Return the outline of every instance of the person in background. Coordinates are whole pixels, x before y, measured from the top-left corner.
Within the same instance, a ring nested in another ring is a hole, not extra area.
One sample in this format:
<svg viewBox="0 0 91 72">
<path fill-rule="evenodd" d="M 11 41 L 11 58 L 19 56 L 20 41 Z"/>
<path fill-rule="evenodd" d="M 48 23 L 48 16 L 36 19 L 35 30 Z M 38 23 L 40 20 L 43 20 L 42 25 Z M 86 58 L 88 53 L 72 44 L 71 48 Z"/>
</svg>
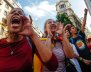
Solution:
<svg viewBox="0 0 91 72">
<path fill-rule="evenodd" d="M 51 49 L 56 56 L 58 60 L 58 67 L 56 71 L 52 71 L 48 70 L 44 65 L 42 68 L 42 72 L 66 72 L 65 63 L 65 56 L 68 58 L 73 58 L 74 54 L 73 55 L 73 51 L 70 45 L 69 41 L 66 37 L 63 29 L 63 24 L 60 23 L 59 27 L 57 24 L 56 26 L 56 22 L 52 19 L 48 19 L 45 23 L 44 29 L 45 33 L 45 37 L 46 37 L 48 41 L 49 39 L 49 45 L 48 45 L 48 42 L 47 45 L 49 46 L 51 47 L 50 51 Z M 59 39 L 57 39 L 56 34 L 60 36 Z M 62 41 L 61 39 L 62 37 Z"/>
<path fill-rule="evenodd" d="M 32 38 L 32 41 L 35 45 L 36 47 L 35 52 L 40 59 L 43 64 L 51 71 L 55 71 L 56 70 L 58 66 L 58 62 L 56 57 L 53 52 L 49 50 L 51 48 L 49 48 L 41 42 L 41 41 L 38 37 L 37 35 L 32 28 L 31 17 L 29 17 L 29 19 L 26 17 L 22 9 L 18 8 L 15 8 L 11 10 L 7 17 L 7 19 L 6 23 L 8 31 L 7 33 L 7 37 L 2 39 L 0 39 L 0 72 L 32 72 L 32 49 L 29 44 L 26 38 L 27 35 L 31 40 Z"/>
<path fill-rule="evenodd" d="M 80 67 L 79 63 L 77 59 L 79 56 L 79 55 L 74 44 L 70 43 L 71 47 L 72 46 L 74 53 L 74 58 L 70 59 L 70 60 L 75 67 L 77 71 L 78 72 L 82 72 L 82 71 Z M 66 25 L 65 27 L 65 32 L 68 39 L 70 38 L 70 33 L 67 29 L 66 31 L 67 28 L 66 27 L 69 27 L 67 26 L 71 27 L 69 26 L 70 24 Z"/>
<path fill-rule="evenodd" d="M 73 26 L 72 26 L 70 30 L 72 37 L 70 38 L 70 42 L 75 45 L 76 48 L 79 55 L 79 60 L 78 60 L 82 70 L 82 72 L 90 72 L 91 70 L 91 54 L 88 48 L 86 43 L 86 39 L 84 31 L 86 23 L 87 13 L 87 9 L 83 10 L 85 11 L 84 16 L 83 22 L 81 28 L 81 29 L 77 34 L 77 28 Z"/>
<path fill-rule="evenodd" d="M 91 38 L 88 38 L 87 41 L 87 45 L 91 53 Z"/>
</svg>

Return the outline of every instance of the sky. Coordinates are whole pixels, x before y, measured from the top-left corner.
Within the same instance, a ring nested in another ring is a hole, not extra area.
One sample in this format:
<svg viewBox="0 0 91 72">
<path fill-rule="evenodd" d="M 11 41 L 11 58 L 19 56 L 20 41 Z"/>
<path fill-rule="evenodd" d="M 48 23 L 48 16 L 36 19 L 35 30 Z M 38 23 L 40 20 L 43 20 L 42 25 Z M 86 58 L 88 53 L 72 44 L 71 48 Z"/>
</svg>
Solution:
<svg viewBox="0 0 91 72">
<path fill-rule="evenodd" d="M 69 1 L 71 4 L 72 9 L 73 9 L 77 16 L 81 19 L 84 15 L 84 9 L 87 8 L 85 3 L 84 0 L 69 0 Z M 87 17 L 86 28 L 88 28 L 88 29 L 91 33 L 91 17 L 88 11 Z"/>
<path fill-rule="evenodd" d="M 56 8 L 56 4 L 57 0 L 17 0 L 19 5 L 20 5 L 25 12 L 26 16 L 27 16 L 31 15 L 33 19 L 33 23 L 38 26 L 41 31 L 43 32 L 44 28 L 44 24 L 46 20 L 52 18 L 52 19 L 56 19 L 56 13 L 57 15 Z M 84 8 L 86 8 L 86 6 L 84 2 L 84 0 L 69 0 L 70 3 L 72 8 L 78 17 L 81 18 L 84 16 Z M 88 12 L 87 19 L 87 23 L 86 27 L 90 30 L 91 30 L 90 27 L 91 29 L 91 24 L 90 26 L 91 22 L 90 23 L 91 20 L 90 19 L 91 17 Z"/>
</svg>

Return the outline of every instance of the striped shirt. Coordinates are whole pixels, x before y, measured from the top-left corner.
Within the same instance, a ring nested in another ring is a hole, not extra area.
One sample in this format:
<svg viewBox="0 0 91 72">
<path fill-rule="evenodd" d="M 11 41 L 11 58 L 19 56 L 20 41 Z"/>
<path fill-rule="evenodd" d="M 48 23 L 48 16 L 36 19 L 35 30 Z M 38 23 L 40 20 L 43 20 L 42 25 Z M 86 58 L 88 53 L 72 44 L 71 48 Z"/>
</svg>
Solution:
<svg viewBox="0 0 91 72">
<path fill-rule="evenodd" d="M 53 47 L 53 52 L 56 56 L 58 60 L 58 67 L 56 71 L 49 71 L 44 65 L 42 71 L 43 72 L 66 72 L 65 65 L 65 59 L 64 61 L 65 57 L 64 53 L 62 47 L 62 46 L 60 42 L 57 42 L 55 45 L 54 49 Z"/>
</svg>

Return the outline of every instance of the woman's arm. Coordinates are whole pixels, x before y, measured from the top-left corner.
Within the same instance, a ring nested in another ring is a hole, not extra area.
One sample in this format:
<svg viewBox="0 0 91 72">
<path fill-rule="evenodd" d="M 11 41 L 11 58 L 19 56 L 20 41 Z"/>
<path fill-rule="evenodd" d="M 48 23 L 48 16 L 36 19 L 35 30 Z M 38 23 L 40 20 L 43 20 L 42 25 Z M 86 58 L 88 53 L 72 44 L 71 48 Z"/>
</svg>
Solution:
<svg viewBox="0 0 91 72">
<path fill-rule="evenodd" d="M 60 30 L 59 30 L 56 32 L 60 34 L 60 38 L 62 38 L 62 43 L 64 52 L 66 57 L 69 58 L 73 58 L 74 57 L 74 53 L 69 41 L 66 35 L 65 34 L 65 28 L 63 28 L 63 24 L 60 24 Z"/>
<path fill-rule="evenodd" d="M 52 50 L 52 46 L 51 39 L 52 38 L 48 37 L 46 38 L 45 39 L 43 43 L 44 44 L 49 48 L 50 48 L 51 52 Z M 43 41 L 42 39 L 41 42 L 42 41 Z M 43 39 L 45 38 L 42 38 Z"/>
<path fill-rule="evenodd" d="M 87 8 L 86 10 L 85 8 L 84 13 L 85 11 L 83 20 L 82 24 L 81 31 L 84 32 L 86 23 L 87 15 Z"/>
<path fill-rule="evenodd" d="M 87 65 L 91 65 L 91 60 L 88 60 L 83 58 L 79 56 L 76 58 L 81 61 L 85 64 Z"/>
<path fill-rule="evenodd" d="M 44 62 L 45 62 L 49 61 L 52 55 L 52 51 L 49 49 L 51 49 L 50 46 L 48 46 L 41 41 L 37 35 L 38 34 L 32 34 L 34 35 L 30 36 L 32 39 L 35 45 L 40 56 L 43 61 Z"/>
<path fill-rule="evenodd" d="M 52 52 L 51 47 L 50 49 L 50 45 L 47 45 L 42 42 L 38 37 L 36 34 L 32 34 L 34 35 L 30 36 L 32 39 L 35 45 L 37 50 L 37 54 L 40 59 L 45 66 L 51 71 L 57 70 L 56 69 L 58 65 L 58 62 L 56 57 Z"/>
<path fill-rule="evenodd" d="M 49 47 L 42 43 L 42 42 L 38 36 L 34 31 L 32 27 L 31 20 L 31 16 L 30 18 L 30 22 L 28 18 L 25 22 L 24 20 L 25 24 L 24 27 L 22 31 L 23 32 L 21 32 L 18 34 L 24 35 L 28 35 L 32 40 L 36 47 L 36 49 L 41 60 L 44 65 L 46 65 L 46 67 L 50 70 L 56 70 L 57 66 L 58 66 L 58 62 L 56 57 L 52 52 L 50 49 L 50 47 Z M 54 69 L 51 69 L 52 68 Z"/>
<path fill-rule="evenodd" d="M 64 33 L 63 32 L 62 39 L 62 43 L 64 52 L 67 58 L 73 58 L 74 56 L 74 52 L 72 47 L 71 46 L 69 41 Z"/>
</svg>

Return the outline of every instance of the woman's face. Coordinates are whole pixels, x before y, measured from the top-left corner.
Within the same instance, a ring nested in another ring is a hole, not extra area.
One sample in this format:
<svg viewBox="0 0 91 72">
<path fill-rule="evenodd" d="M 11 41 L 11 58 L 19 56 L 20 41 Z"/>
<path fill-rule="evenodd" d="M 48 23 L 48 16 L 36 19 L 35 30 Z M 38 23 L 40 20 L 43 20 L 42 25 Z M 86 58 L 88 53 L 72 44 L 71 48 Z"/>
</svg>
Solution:
<svg viewBox="0 0 91 72">
<path fill-rule="evenodd" d="M 50 30 L 51 32 L 55 32 L 56 30 L 56 22 L 53 20 L 51 19 L 47 21 L 47 24 L 51 25 L 50 26 Z"/>
<path fill-rule="evenodd" d="M 74 27 L 71 27 L 71 31 L 69 31 L 73 34 L 77 34 L 77 31 L 76 27 L 72 26 Z"/>
<path fill-rule="evenodd" d="M 12 10 L 11 11 L 8 15 L 7 18 L 7 22 L 6 23 L 8 27 L 8 31 L 12 33 L 16 33 L 21 31 L 22 30 L 23 22 L 23 18 L 24 14 L 23 10 L 19 8 L 16 8 Z"/>
<path fill-rule="evenodd" d="M 68 30 L 66 30 L 65 33 L 68 39 L 70 36 L 70 34 Z"/>
</svg>

